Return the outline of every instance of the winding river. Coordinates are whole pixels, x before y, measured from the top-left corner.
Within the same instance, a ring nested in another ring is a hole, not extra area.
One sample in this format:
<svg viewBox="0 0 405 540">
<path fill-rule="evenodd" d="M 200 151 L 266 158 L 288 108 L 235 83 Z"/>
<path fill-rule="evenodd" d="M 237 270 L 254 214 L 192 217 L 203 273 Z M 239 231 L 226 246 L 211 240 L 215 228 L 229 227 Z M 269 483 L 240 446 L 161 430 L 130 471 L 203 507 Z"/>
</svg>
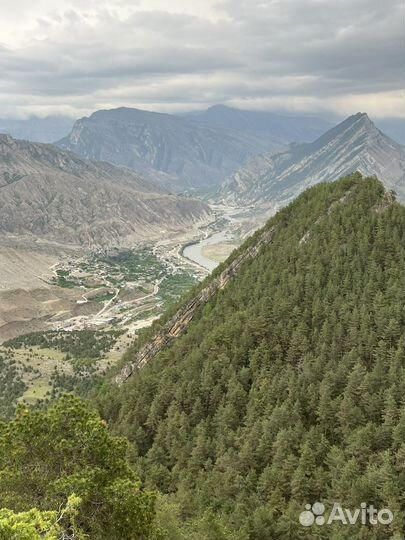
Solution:
<svg viewBox="0 0 405 540">
<path fill-rule="evenodd" d="M 219 265 L 219 262 L 212 260 L 208 258 L 203 255 L 202 251 L 205 246 L 221 243 L 228 240 L 228 235 L 227 231 L 223 231 L 216 233 L 207 238 L 193 243 L 186 246 L 182 251 L 182 255 L 208 270 L 211 272 Z"/>
</svg>

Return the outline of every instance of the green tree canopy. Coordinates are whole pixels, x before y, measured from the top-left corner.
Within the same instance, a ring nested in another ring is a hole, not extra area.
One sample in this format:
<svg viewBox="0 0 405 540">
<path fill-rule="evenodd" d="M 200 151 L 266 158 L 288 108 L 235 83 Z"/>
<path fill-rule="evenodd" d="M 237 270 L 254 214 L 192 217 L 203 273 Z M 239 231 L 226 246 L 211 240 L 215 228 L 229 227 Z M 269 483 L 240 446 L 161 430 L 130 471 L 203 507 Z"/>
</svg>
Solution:
<svg viewBox="0 0 405 540">
<path fill-rule="evenodd" d="M 101 400 L 102 409 L 118 433 L 127 435 L 134 446 L 135 461 L 147 486 L 161 490 L 178 511 L 180 532 L 194 540 L 205 537 L 200 531 L 210 521 L 211 538 L 235 538 L 254 540 L 293 540 L 318 538 L 328 540 L 387 540 L 404 533 L 405 499 L 405 338 L 405 211 L 374 177 L 366 179 L 357 174 L 332 184 L 320 184 L 307 191 L 271 219 L 265 227 L 275 229 L 272 241 L 243 266 L 232 282 L 195 315 L 185 334 L 153 359 L 118 391 L 114 386 Z M 396 522 L 386 527 L 322 528 L 306 530 L 297 521 L 306 503 L 339 501 L 347 508 L 358 509 L 363 501 L 378 508 L 392 508 Z M 261 233 L 257 232 L 236 253 L 252 247 Z"/>
<path fill-rule="evenodd" d="M 78 507 L 73 519 L 72 511 L 64 513 L 59 525 L 69 531 L 73 526 L 93 540 L 134 540 L 150 538 L 154 534 L 155 496 L 142 490 L 140 483 L 127 461 L 128 443 L 125 439 L 111 436 L 104 421 L 82 401 L 71 396 L 66 396 L 46 411 L 36 411 L 20 407 L 14 421 L 0 424 L 0 507 L 8 510 L 2 510 L 3 528 L 18 526 L 31 528 L 40 539 L 41 522 L 45 528 L 54 521 L 54 513 L 65 507 L 73 495 Z"/>
</svg>

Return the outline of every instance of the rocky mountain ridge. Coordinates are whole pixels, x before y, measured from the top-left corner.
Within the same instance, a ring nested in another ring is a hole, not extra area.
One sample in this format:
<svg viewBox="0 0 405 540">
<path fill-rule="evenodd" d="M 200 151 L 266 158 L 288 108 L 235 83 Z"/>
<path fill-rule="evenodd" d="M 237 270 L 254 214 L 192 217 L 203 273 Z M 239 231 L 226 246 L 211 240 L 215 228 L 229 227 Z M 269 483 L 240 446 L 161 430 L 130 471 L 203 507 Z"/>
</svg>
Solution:
<svg viewBox="0 0 405 540">
<path fill-rule="evenodd" d="M 221 194 L 226 201 L 234 204 L 253 205 L 267 204 L 284 205 L 294 198 L 307 188 L 320 182 L 336 180 L 341 177 L 356 171 L 368 176 L 377 176 L 384 184 L 386 188 L 397 191 L 400 198 L 405 201 L 405 149 L 380 131 L 371 121 L 366 113 L 359 113 L 350 117 L 323 135 L 311 144 L 293 144 L 283 151 L 263 154 L 254 158 L 242 167 L 223 184 Z"/>
<path fill-rule="evenodd" d="M 205 222 L 211 215 L 209 207 L 201 202 L 169 194 L 156 184 L 127 169 L 119 168 L 107 163 L 100 163 L 88 161 L 50 145 L 18 141 L 7 135 L 0 135 L 0 235 L 7 238 L 14 237 L 31 238 L 33 242 L 55 242 L 60 244 L 84 246 L 88 248 L 112 246 L 130 245 L 136 242 L 159 238 L 163 234 L 175 233 Z"/>
<path fill-rule="evenodd" d="M 199 124 L 178 116 L 126 108 L 120 108 L 115 110 L 97 111 L 88 118 L 82 118 L 75 123 L 70 134 L 56 144 L 60 147 L 72 151 L 85 158 L 106 161 L 142 172 L 158 171 L 167 174 L 166 183 L 169 189 L 180 190 L 195 187 L 206 187 L 216 185 L 237 168 L 242 162 L 258 152 L 274 147 L 274 142 L 239 132 Z"/>
</svg>

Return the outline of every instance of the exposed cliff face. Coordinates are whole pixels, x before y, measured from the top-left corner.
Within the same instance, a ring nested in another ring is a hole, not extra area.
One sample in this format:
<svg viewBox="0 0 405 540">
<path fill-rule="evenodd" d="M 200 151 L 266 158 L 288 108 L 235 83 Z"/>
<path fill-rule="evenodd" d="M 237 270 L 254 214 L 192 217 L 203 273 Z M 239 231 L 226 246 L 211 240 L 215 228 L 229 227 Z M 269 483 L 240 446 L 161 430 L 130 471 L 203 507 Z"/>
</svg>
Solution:
<svg viewBox="0 0 405 540">
<path fill-rule="evenodd" d="M 157 333 L 153 339 L 142 348 L 136 355 L 133 361 L 127 364 L 122 370 L 116 378 L 116 384 L 121 385 L 133 374 L 135 370 L 143 367 L 149 362 L 161 351 L 172 343 L 177 338 L 185 333 L 190 323 L 193 319 L 198 311 L 220 290 L 224 288 L 238 273 L 243 264 L 257 256 L 263 246 L 269 244 L 272 240 L 274 233 L 274 227 L 263 232 L 256 244 L 247 249 L 227 266 L 227 268 L 184 307 L 180 309 L 172 319 Z"/>
<path fill-rule="evenodd" d="M 258 153 L 274 148 L 275 143 L 267 137 L 254 135 L 193 122 L 189 119 L 167 114 L 149 112 L 130 108 L 94 112 L 89 118 L 82 118 L 76 122 L 70 134 L 57 143 L 61 148 L 70 150 L 85 158 L 107 161 L 116 165 L 127 167 L 143 173 L 159 172 L 168 175 L 163 179 L 168 189 L 181 191 L 185 188 L 214 186 L 218 185 L 247 159 Z"/>
</svg>

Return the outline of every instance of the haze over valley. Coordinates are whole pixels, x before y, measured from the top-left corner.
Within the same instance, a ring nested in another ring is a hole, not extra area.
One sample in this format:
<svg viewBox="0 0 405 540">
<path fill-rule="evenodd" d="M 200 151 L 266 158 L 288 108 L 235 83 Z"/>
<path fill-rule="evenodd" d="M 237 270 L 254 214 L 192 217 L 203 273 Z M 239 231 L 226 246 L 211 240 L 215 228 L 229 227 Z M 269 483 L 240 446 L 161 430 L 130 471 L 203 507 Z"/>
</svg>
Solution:
<svg viewBox="0 0 405 540">
<path fill-rule="evenodd" d="M 92 0 L 2 0 L 0 8 L 0 458 L 0 540 L 405 540 L 405 76 L 403 28 L 404 0 Z"/>
</svg>

